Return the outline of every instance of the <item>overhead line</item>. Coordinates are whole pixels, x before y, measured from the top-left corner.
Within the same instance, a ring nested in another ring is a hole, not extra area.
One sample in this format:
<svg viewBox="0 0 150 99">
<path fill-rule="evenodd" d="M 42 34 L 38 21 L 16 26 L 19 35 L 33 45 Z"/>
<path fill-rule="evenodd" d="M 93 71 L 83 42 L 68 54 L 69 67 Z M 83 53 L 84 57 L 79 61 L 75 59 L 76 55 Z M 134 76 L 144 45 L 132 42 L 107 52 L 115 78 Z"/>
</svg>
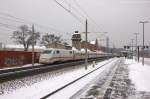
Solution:
<svg viewBox="0 0 150 99">
<path fill-rule="evenodd" d="M 69 13 L 77 20 L 82 24 L 84 23 L 80 20 L 80 18 L 78 18 L 75 14 L 65 7 L 60 3 L 56 0 L 54 0 L 56 3 Z"/>
<path fill-rule="evenodd" d="M 33 24 L 39 27 L 45 28 L 45 29 L 54 30 L 54 31 L 61 32 L 63 31 L 58 30 L 51 27 L 47 27 L 47 26 L 45 26 L 38 24 L 34 22 L 32 22 L 21 18 L 19 18 L 12 15 L 6 13 L 0 12 L 0 15 L 3 15 L 3 16 L 10 17 L 10 18 L 17 19 L 13 21 L 16 21 L 16 22 L 18 21 L 19 22 L 19 21 L 22 21 L 20 22 L 21 23 L 21 22 L 25 24 L 31 24 L 31 25 Z M 11 19 L 8 19 L 11 20 Z M 4 19 L 4 18 L 3 18 Z M 17 21 L 16 20 L 17 20 Z M 18 20 L 19 20 L 19 21 Z"/>
<path fill-rule="evenodd" d="M 7 24 L 3 23 L 0 23 L 0 25 L 11 27 L 18 28 L 17 26 Z"/>
<path fill-rule="evenodd" d="M 71 8 L 75 10 L 78 14 L 79 12 L 79 15 L 85 19 L 86 19 L 84 14 L 79 11 L 77 11 L 79 10 L 74 7 L 70 5 L 72 4 L 70 4 L 65 0 L 64 1 L 70 8 L 70 12 L 71 10 Z"/>
<path fill-rule="evenodd" d="M 3 24 L 0 23 L 0 27 L 2 27 L 13 30 L 16 29 L 17 29 L 17 27 L 8 25 L 9 24 L 5 24 L 1 23 Z"/>
<path fill-rule="evenodd" d="M 90 21 L 94 23 L 92 24 L 95 24 L 97 28 L 100 28 L 99 24 L 98 26 L 97 24 L 87 13 L 79 4 L 76 0 L 73 0 L 77 6 L 78 6 L 81 11 L 82 9 L 82 12 L 89 18 L 86 18 L 92 20 Z"/>
<path fill-rule="evenodd" d="M 0 19 L 13 21 L 16 22 L 20 23 L 24 23 L 25 22 L 21 21 L 10 19 L 5 17 L 1 17 L 0 15 Z"/>
</svg>

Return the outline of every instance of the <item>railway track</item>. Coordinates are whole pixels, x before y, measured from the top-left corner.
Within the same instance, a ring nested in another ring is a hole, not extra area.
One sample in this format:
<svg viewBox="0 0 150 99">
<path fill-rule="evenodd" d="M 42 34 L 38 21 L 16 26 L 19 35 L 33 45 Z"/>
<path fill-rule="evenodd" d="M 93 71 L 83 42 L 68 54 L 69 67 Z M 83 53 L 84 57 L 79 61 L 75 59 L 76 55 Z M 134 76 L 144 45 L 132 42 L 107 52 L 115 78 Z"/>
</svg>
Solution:
<svg viewBox="0 0 150 99">
<path fill-rule="evenodd" d="M 88 73 L 83 75 L 80 77 L 79 77 L 76 79 L 70 82 L 69 82 L 61 87 L 57 89 L 42 97 L 39 99 L 44 99 L 49 98 L 53 95 L 57 93 L 60 93 L 58 92 L 66 88 L 80 80 L 85 77 L 100 69 L 101 68 L 106 65 L 115 60 L 112 60 L 108 62 L 95 69 L 92 71 L 88 72 Z"/>
<path fill-rule="evenodd" d="M 78 60 L 80 61 L 66 62 L 62 64 L 58 63 L 60 64 L 43 65 L 33 66 L 27 67 L 17 68 L 2 70 L 0 70 L 0 83 L 11 80 L 19 78 L 33 75 L 41 73 L 49 72 L 55 70 L 56 70 L 67 67 L 72 66 L 74 66 L 84 64 L 84 60 Z M 96 61 L 101 61 L 105 59 L 106 58 L 98 58 L 96 59 L 90 59 L 89 62 Z"/>
</svg>

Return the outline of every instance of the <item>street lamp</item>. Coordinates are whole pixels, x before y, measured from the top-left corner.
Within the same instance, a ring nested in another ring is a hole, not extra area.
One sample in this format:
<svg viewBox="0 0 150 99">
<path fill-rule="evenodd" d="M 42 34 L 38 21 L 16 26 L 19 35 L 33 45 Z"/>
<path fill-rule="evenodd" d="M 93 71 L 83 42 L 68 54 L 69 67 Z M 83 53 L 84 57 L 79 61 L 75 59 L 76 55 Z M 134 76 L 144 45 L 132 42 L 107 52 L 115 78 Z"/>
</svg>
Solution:
<svg viewBox="0 0 150 99">
<path fill-rule="evenodd" d="M 131 39 L 131 46 L 132 58 L 133 60 L 133 45 L 134 39 Z"/>
<path fill-rule="evenodd" d="M 138 44 L 138 40 L 137 35 L 138 37 L 139 33 L 134 33 L 135 37 L 135 42 L 136 40 L 135 44 L 136 48 L 136 61 L 138 57 L 137 53 L 138 54 L 137 50 L 138 48 L 137 49 Z"/>
<path fill-rule="evenodd" d="M 142 50 L 143 54 L 142 52 L 143 56 L 142 63 L 144 67 L 144 27 L 145 23 L 148 23 L 148 21 L 141 21 L 138 23 L 142 23 L 143 25 L 143 45 Z"/>
</svg>

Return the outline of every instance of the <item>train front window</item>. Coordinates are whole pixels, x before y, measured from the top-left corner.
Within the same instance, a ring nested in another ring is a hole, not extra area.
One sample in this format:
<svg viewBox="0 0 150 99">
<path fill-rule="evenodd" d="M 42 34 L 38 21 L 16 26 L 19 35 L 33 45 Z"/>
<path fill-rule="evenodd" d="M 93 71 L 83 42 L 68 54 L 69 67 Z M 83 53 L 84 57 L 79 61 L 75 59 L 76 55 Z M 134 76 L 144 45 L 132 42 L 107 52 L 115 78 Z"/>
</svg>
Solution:
<svg viewBox="0 0 150 99">
<path fill-rule="evenodd" d="M 61 52 L 58 50 L 55 52 L 58 54 Z"/>
<path fill-rule="evenodd" d="M 41 54 L 51 54 L 52 51 L 50 50 L 46 50 Z"/>
</svg>

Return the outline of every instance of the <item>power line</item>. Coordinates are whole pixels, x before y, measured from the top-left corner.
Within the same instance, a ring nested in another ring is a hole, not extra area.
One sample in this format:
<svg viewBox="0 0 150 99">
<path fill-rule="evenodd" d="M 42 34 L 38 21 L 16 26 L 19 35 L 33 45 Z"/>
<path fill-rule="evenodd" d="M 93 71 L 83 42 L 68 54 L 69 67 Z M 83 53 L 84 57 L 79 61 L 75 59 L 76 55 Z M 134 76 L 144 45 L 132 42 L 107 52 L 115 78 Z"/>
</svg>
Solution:
<svg viewBox="0 0 150 99">
<path fill-rule="evenodd" d="M 16 28 L 15 29 L 19 27 L 13 25 L 2 23 L 0 23 L 1 26 L 8 28 L 14 28 L 12 29 Z"/>
<path fill-rule="evenodd" d="M 1 17 L 0 15 L 0 19 L 6 20 L 9 21 L 7 20 L 19 23 L 25 23 L 22 21 L 20 21 L 7 18 L 5 17 Z"/>
<path fill-rule="evenodd" d="M 65 7 L 60 3 L 56 0 L 54 0 L 56 3 L 57 4 L 61 7 L 67 12 L 70 14 L 77 20 L 82 24 L 84 24 L 83 21 L 81 21 L 79 17 L 75 14 Z"/>
<path fill-rule="evenodd" d="M 21 20 L 21 21 L 26 23 L 27 21 L 23 19 L 16 17 L 7 13 L 1 12 L 0 13 L 1 15 L 15 19 L 20 20 Z M 28 23 L 30 23 L 29 21 Z"/>
<path fill-rule="evenodd" d="M 89 18 L 94 25 L 95 23 L 95 25 L 97 28 L 98 29 L 101 27 L 98 25 L 97 24 L 87 13 L 79 4 L 76 0 L 72 0 L 75 2 L 76 6 L 78 6 L 78 7 L 86 16 L 89 21 Z"/>
<path fill-rule="evenodd" d="M 77 10 L 79 9 L 74 8 L 76 7 L 71 6 L 71 4 L 65 0 L 64 1 L 70 8 L 70 12 L 71 10 L 71 8 L 77 12 L 78 14 L 79 12 L 78 16 L 79 15 L 85 19 L 86 19 L 85 15 L 79 11 Z"/>
<path fill-rule="evenodd" d="M 52 27 L 41 25 L 37 23 L 26 20 L 25 19 L 16 17 L 7 13 L 1 12 L 0 11 L 0 15 L 2 15 L 13 19 L 7 19 L 9 20 L 21 23 L 25 24 L 29 24 L 32 25 L 33 24 L 41 28 L 48 29 L 49 30 L 53 30 L 59 32 L 63 32 L 57 29 L 52 28 Z M 0 18 L 5 19 L 7 18 L 2 18 L 2 17 Z M 16 20 L 11 20 L 14 19 Z"/>
<path fill-rule="evenodd" d="M 4 26 L 0 24 L 0 28 L 5 29 L 3 30 L 7 29 L 9 30 L 13 30 L 15 29 L 10 27 Z"/>
</svg>

